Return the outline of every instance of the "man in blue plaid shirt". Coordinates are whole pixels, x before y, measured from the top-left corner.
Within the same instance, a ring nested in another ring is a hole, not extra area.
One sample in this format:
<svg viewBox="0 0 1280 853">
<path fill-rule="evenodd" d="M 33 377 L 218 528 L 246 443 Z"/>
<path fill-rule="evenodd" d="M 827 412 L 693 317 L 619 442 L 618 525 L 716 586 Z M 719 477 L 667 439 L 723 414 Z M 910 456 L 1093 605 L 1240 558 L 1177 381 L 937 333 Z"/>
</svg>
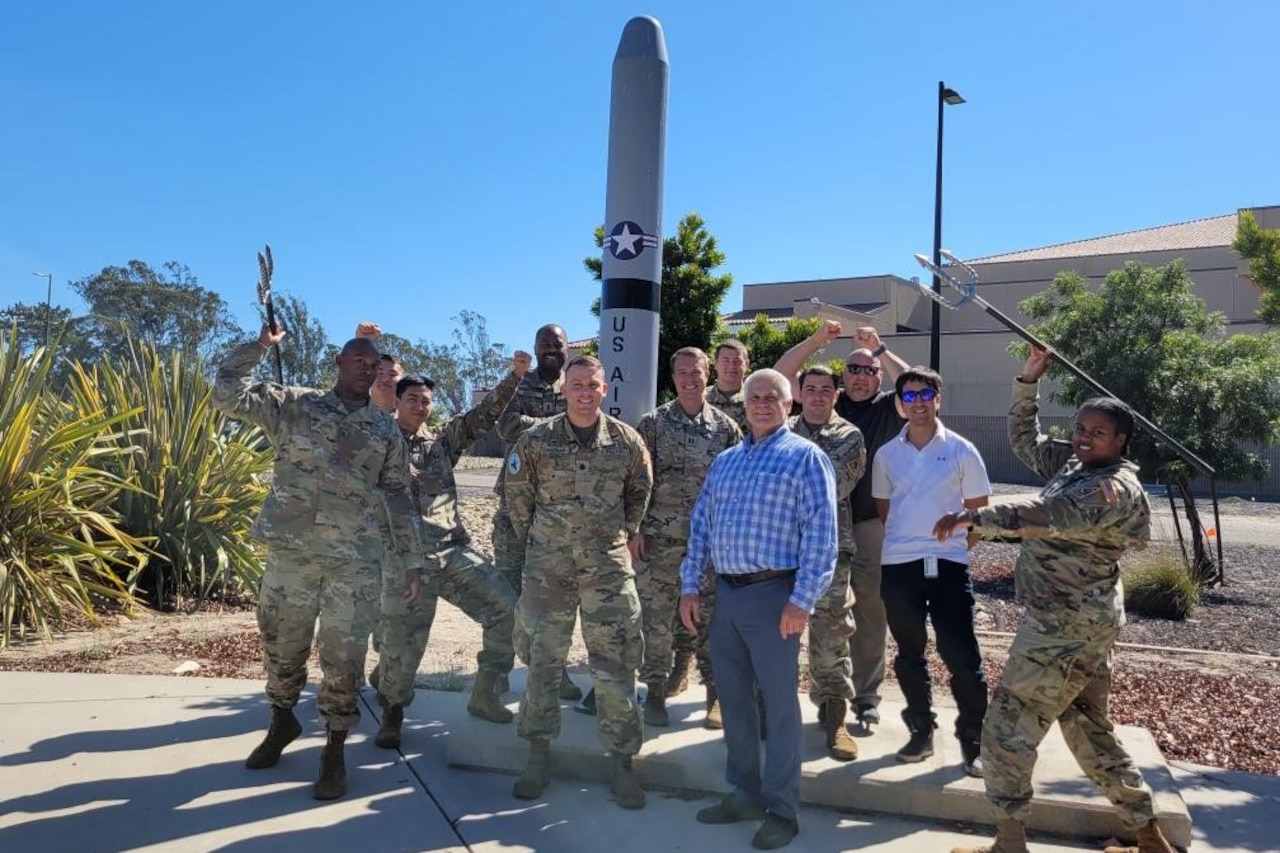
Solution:
<svg viewBox="0 0 1280 853">
<path fill-rule="evenodd" d="M 758 850 L 785 847 L 798 833 L 801 725 L 797 687 L 799 642 L 815 604 L 831 584 L 837 556 L 837 505 L 834 472 L 828 456 L 813 443 L 793 434 L 785 424 L 791 405 L 790 381 L 783 374 L 767 369 L 750 374 L 743 389 L 750 432 L 742 443 L 719 454 L 712 464 L 692 515 L 690 537 L 681 570 L 681 619 L 691 632 L 700 620 L 699 581 L 708 566 L 717 571 L 717 605 L 710 627 L 710 652 L 722 709 L 727 750 L 727 779 L 734 789 L 721 803 L 698 812 L 699 822 L 719 824 L 762 819 L 752 843 Z M 767 743 L 763 773 L 759 753 L 759 721 L 755 697 L 757 683 L 765 703 Z"/>
</svg>

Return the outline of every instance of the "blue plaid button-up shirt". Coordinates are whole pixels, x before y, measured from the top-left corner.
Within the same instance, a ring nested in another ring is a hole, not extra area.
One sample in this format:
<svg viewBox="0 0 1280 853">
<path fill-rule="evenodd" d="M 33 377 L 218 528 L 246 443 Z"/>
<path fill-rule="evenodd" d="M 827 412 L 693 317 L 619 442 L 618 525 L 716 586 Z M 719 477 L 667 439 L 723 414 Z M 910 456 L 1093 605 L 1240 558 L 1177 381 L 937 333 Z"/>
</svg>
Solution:
<svg viewBox="0 0 1280 853">
<path fill-rule="evenodd" d="M 813 443 L 794 434 L 785 425 L 758 442 L 749 433 L 742 443 L 719 454 L 712 464 L 692 514 L 690 537 L 680 571 L 683 595 L 696 593 L 703 573 L 710 564 L 719 574 L 748 574 L 762 571 L 796 569 L 797 575 L 790 602 L 810 614 L 831 583 L 837 558 L 837 503 L 833 468 L 826 454 Z"/>
</svg>

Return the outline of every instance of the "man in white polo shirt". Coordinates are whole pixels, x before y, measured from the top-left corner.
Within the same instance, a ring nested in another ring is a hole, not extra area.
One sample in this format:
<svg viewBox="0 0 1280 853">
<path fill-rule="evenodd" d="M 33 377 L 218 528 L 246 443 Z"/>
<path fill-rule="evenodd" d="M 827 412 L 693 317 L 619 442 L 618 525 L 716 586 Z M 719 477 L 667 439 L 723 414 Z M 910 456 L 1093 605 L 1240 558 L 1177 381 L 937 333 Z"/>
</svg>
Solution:
<svg viewBox="0 0 1280 853">
<path fill-rule="evenodd" d="M 987 505 L 991 489 L 982 458 L 968 439 L 946 429 L 937 416 L 941 406 L 942 379 L 936 372 L 920 366 L 901 372 L 896 381 L 897 408 L 908 424 L 879 450 L 873 462 L 872 491 L 880 517 L 885 521 L 881 590 L 890 631 L 898 648 L 893 668 L 908 705 L 902 715 L 912 737 L 897 754 L 898 761 L 917 762 L 932 756 L 936 716 L 932 713 L 931 686 L 925 656 L 927 642 L 926 619 L 933 623 L 939 653 L 951 674 L 950 686 L 958 707 L 956 729 L 967 774 L 981 776 L 980 737 L 989 697 L 973 623 L 974 599 L 967 554 L 969 543 L 960 531 L 942 543 L 931 534 L 938 515 Z"/>
</svg>

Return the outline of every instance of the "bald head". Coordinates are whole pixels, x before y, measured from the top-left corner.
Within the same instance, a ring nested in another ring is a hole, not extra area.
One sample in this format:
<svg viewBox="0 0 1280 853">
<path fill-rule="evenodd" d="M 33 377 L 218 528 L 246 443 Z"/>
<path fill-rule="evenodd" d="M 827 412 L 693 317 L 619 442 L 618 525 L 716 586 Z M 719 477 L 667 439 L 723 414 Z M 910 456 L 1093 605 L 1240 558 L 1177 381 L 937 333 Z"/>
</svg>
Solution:
<svg viewBox="0 0 1280 853">
<path fill-rule="evenodd" d="M 341 400 L 351 403 L 356 403 L 368 399 L 370 388 L 376 379 L 380 358 L 379 352 L 375 343 L 367 338 L 354 338 L 345 344 L 336 359 L 338 375 L 334 390 Z"/>
<path fill-rule="evenodd" d="M 568 346 L 567 335 L 561 327 L 555 324 L 547 324 L 539 328 L 535 336 L 535 353 L 537 360 L 537 372 L 546 381 L 553 382 L 558 378 L 566 362 Z"/>
</svg>

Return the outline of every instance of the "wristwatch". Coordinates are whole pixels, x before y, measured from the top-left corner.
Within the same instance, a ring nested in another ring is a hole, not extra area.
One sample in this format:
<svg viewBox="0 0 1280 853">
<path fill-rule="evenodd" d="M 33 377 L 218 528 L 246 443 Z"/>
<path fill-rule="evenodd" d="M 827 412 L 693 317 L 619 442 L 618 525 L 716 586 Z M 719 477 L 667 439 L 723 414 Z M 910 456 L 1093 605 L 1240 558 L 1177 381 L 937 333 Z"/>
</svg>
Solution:
<svg viewBox="0 0 1280 853">
<path fill-rule="evenodd" d="M 880 343 L 882 344 L 871 352 L 872 357 L 878 357 L 882 355 L 887 349 L 886 344 Z"/>
</svg>

